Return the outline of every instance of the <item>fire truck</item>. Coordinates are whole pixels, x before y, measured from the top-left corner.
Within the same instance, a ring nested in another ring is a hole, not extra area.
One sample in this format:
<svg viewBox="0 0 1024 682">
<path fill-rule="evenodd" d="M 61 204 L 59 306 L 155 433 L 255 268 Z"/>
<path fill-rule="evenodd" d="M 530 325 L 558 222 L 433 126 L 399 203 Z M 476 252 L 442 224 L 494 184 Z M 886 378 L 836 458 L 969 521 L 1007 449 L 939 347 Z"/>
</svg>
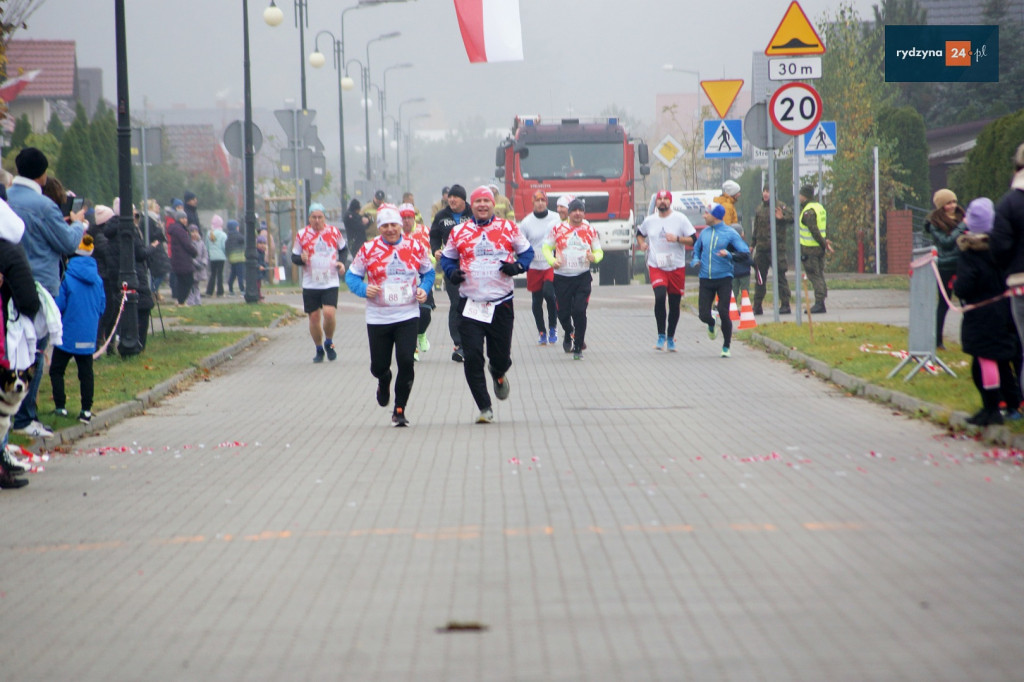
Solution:
<svg viewBox="0 0 1024 682">
<path fill-rule="evenodd" d="M 598 232 L 605 256 L 599 266 L 599 284 L 629 284 L 634 228 L 634 212 L 635 152 L 641 175 L 646 176 L 650 171 L 647 145 L 640 140 L 635 144 L 616 118 L 594 119 L 565 118 L 548 122 L 537 116 L 515 116 L 511 133 L 497 148 L 495 176 L 505 182 L 505 194 L 511 201 L 517 221 L 532 212 L 532 195 L 540 188 L 548 194 L 549 210 L 554 211 L 559 197 L 568 194 L 584 201 L 586 218 Z"/>
</svg>

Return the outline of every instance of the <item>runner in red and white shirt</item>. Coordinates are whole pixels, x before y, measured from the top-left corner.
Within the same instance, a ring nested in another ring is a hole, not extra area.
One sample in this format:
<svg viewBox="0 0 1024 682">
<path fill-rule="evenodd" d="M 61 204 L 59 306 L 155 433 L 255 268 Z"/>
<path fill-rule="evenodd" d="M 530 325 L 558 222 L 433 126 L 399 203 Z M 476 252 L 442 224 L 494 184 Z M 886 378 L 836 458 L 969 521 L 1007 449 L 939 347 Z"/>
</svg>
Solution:
<svg viewBox="0 0 1024 682">
<path fill-rule="evenodd" d="M 685 292 L 686 246 L 694 243 L 695 228 L 683 214 L 672 210 L 672 194 L 666 190 L 660 190 L 655 197 L 656 213 L 646 217 L 642 224 L 637 228 L 637 239 L 640 249 L 646 252 L 646 260 L 655 297 L 654 311 L 658 335 L 655 350 L 664 350 L 667 342 L 668 351 L 675 352 L 675 333 L 680 314 L 681 299 Z"/>
<path fill-rule="evenodd" d="M 557 343 L 556 316 L 556 303 L 553 285 L 553 270 L 544 258 L 536 257 L 527 272 L 527 289 L 532 295 L 532 311 L 539 334 L 538 346 Z M 545 190 L 537 189 L 533 196 L 533 211 L 522 219 L 519 224 L 521 230 L 537 253 L 541 251 L 544 239 L 548 236 L 553 228 L 561 222 L 557 214 L 548 210 L 548 198 Z M 547 302 L 547 323 L 545 326 L 544 306 Z"/>
<path fill-rule="evenodd" d="M 332 362 L 338 357 L 333 341 L 336 322 L 336 311 L 340 281 L 339 276 L 345 272 L 344 260 L 347 254 L 347 242 L 343 232 L 333 225 L 327 224 L 323 205 L 315 202 L 309 206 L 309 224 L 295 236 L 292 251 L 292 262 L 302 267 L 303 307 L 309 318 L 309 330 L 316 347 L 315 363 L 322 363 L 325 356 Z"/>
<path fill-rule="evenodd" d="M 421 306 L 432 289 L 435 274 L 428 247 L 420 241 L 403 235 L 402 220 L 398 208 L 389 204 L 381 204 L 377 210 L 376 218 L 379 235 L 372 240 L 364 243 L 356 255 L 346 276 L 346 284 L 351 292 L 366 299 L 366 318 L 371 364 L 371 373 L 378 381 L 376 397 L 379 405 L 387 406 L 390 401 L 392 353 L 397 363 L 398 371 L 394 387 L 396 401 L 391 422 L 396 427 L 408 426 L 405 410 L 414 380 L 414 359 Z"/>
<path fill-rule="evenodd" d="M 494 215 L 494 196 L 488 187 L 477 187 L 471 195 L 473 220 L 454 227 L 441 254 L 441 267 L 450 281 L 459 285 L 460 336 L 465 357 L 464 366 L 465 375 L 475 402 L 480 411 L 477 423 L 493 422 L 493 412 L 484 372 L 484 346 L 486 341 L 489 373 L 494 381 L 495 396 L 500 400 L 507 399 L 511 387 L 506 374 L 511 365 L 511 342 L 514 324 L 512 276 L 523 272 L 529 267 L 534 255 L 531 245 L 515 223 Z"/>
<path fill-rule="evenodd" d="M 554 269 L 554 286 L 559 319 L 563 327 L 563 351 L 573 353 L 575 360 L 582 360 L 582 351 L 586 348 L 585 339 L 587 323 L 587 309 L 592 288 L 591 264 L 600 262 L 604 255 L 597 232 L 585 219 L 585 206 L 581 199 L 575 198 L 568 205 L 568 221 L 555 226 L 544 242 L 542 249 L 546 260 Z"/>
<path fill-rule="evenodd" d="M 403 237 L 415 240 L 421 244 L 430 252 L 430 229 L 421 223 L 417 223 L 417 210 L 412 203 L 404 203 L 399 206 L 399 210 L 402 220 Z M 420 310 L 419 325 L 416 350 L 413 358 L 418 362 L 420 353 L 426 353 L 430 347 L 426 334 L 432 318 L 432 310 L 436 307 L 432 288 L 428 293 L 427 300 L 420 304 Z M 436 264 L 436 260 L 431 253 L 430 258 L 432 265 Z"/>
</svg>

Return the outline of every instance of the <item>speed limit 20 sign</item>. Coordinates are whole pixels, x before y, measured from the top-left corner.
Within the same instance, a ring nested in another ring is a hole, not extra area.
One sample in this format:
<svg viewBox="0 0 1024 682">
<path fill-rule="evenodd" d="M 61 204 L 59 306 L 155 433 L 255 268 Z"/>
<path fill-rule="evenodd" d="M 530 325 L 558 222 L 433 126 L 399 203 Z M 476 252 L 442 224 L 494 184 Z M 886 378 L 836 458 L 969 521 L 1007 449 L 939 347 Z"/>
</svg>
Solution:
<svg viewBox="0 0 1024 682">
<path fill-rule="evenodd" d="M 802 135 L 810 131 L 819 123 L 822 113 L 822 101 L 818 93 L 812 86 L 803 83 L 795 82 L 781 86 L 773 95 L 768 106 L 769 114 L 773 123 L 778 130 L 789 135 Z"/>
</svg>

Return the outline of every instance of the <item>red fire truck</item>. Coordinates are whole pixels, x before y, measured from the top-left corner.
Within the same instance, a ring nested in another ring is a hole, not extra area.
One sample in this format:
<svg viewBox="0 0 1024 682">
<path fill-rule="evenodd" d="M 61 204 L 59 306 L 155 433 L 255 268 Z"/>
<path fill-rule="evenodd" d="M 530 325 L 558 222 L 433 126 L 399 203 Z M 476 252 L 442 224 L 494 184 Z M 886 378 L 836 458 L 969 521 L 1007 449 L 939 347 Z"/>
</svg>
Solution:
<svg viewBox="0 0 1024 682">
<path fill-rule="evenodd" d="M 641 176 L 649 173 L 648 149 L 645 143 L 631 141 L 624 127 L 614 118 L 583 120 L 577 118 L 543 121 L 537 116 L 516 116 L 511 135 L 498 146 L 496 157 L 496 177 L 503 180 L 517 220 L 532 212 L 532 196 L 537 189 L 544 189 L 548 196 L 549 209 L 553 211 L 559 197 L 567 194 L 584 200 L 587 219 L 598 231 L 605 255 L 599 266 L 599 284 L 628 284 L 634 228 L 634 146 Z"/>
</svg>

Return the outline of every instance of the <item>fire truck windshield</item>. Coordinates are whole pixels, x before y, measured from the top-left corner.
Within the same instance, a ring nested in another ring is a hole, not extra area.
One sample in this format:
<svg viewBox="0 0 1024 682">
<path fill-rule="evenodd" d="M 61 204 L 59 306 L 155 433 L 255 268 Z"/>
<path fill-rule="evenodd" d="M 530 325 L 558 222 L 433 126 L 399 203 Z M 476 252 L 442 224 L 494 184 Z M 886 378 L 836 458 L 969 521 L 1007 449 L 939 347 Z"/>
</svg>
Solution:
<svg viewBox="0 0 1024 682">
<path fill-rule="evenodd" d="M 523 178 L 538 179 L 583 178 L 597 178 L 602 179 L 617 178 L 623 175 L 624 165 L 624 146 L 620 141 L 613 143 L 572 143 L 530 144 L 528 156 L 520 159 L 520 170 Z"/>
</svg>

